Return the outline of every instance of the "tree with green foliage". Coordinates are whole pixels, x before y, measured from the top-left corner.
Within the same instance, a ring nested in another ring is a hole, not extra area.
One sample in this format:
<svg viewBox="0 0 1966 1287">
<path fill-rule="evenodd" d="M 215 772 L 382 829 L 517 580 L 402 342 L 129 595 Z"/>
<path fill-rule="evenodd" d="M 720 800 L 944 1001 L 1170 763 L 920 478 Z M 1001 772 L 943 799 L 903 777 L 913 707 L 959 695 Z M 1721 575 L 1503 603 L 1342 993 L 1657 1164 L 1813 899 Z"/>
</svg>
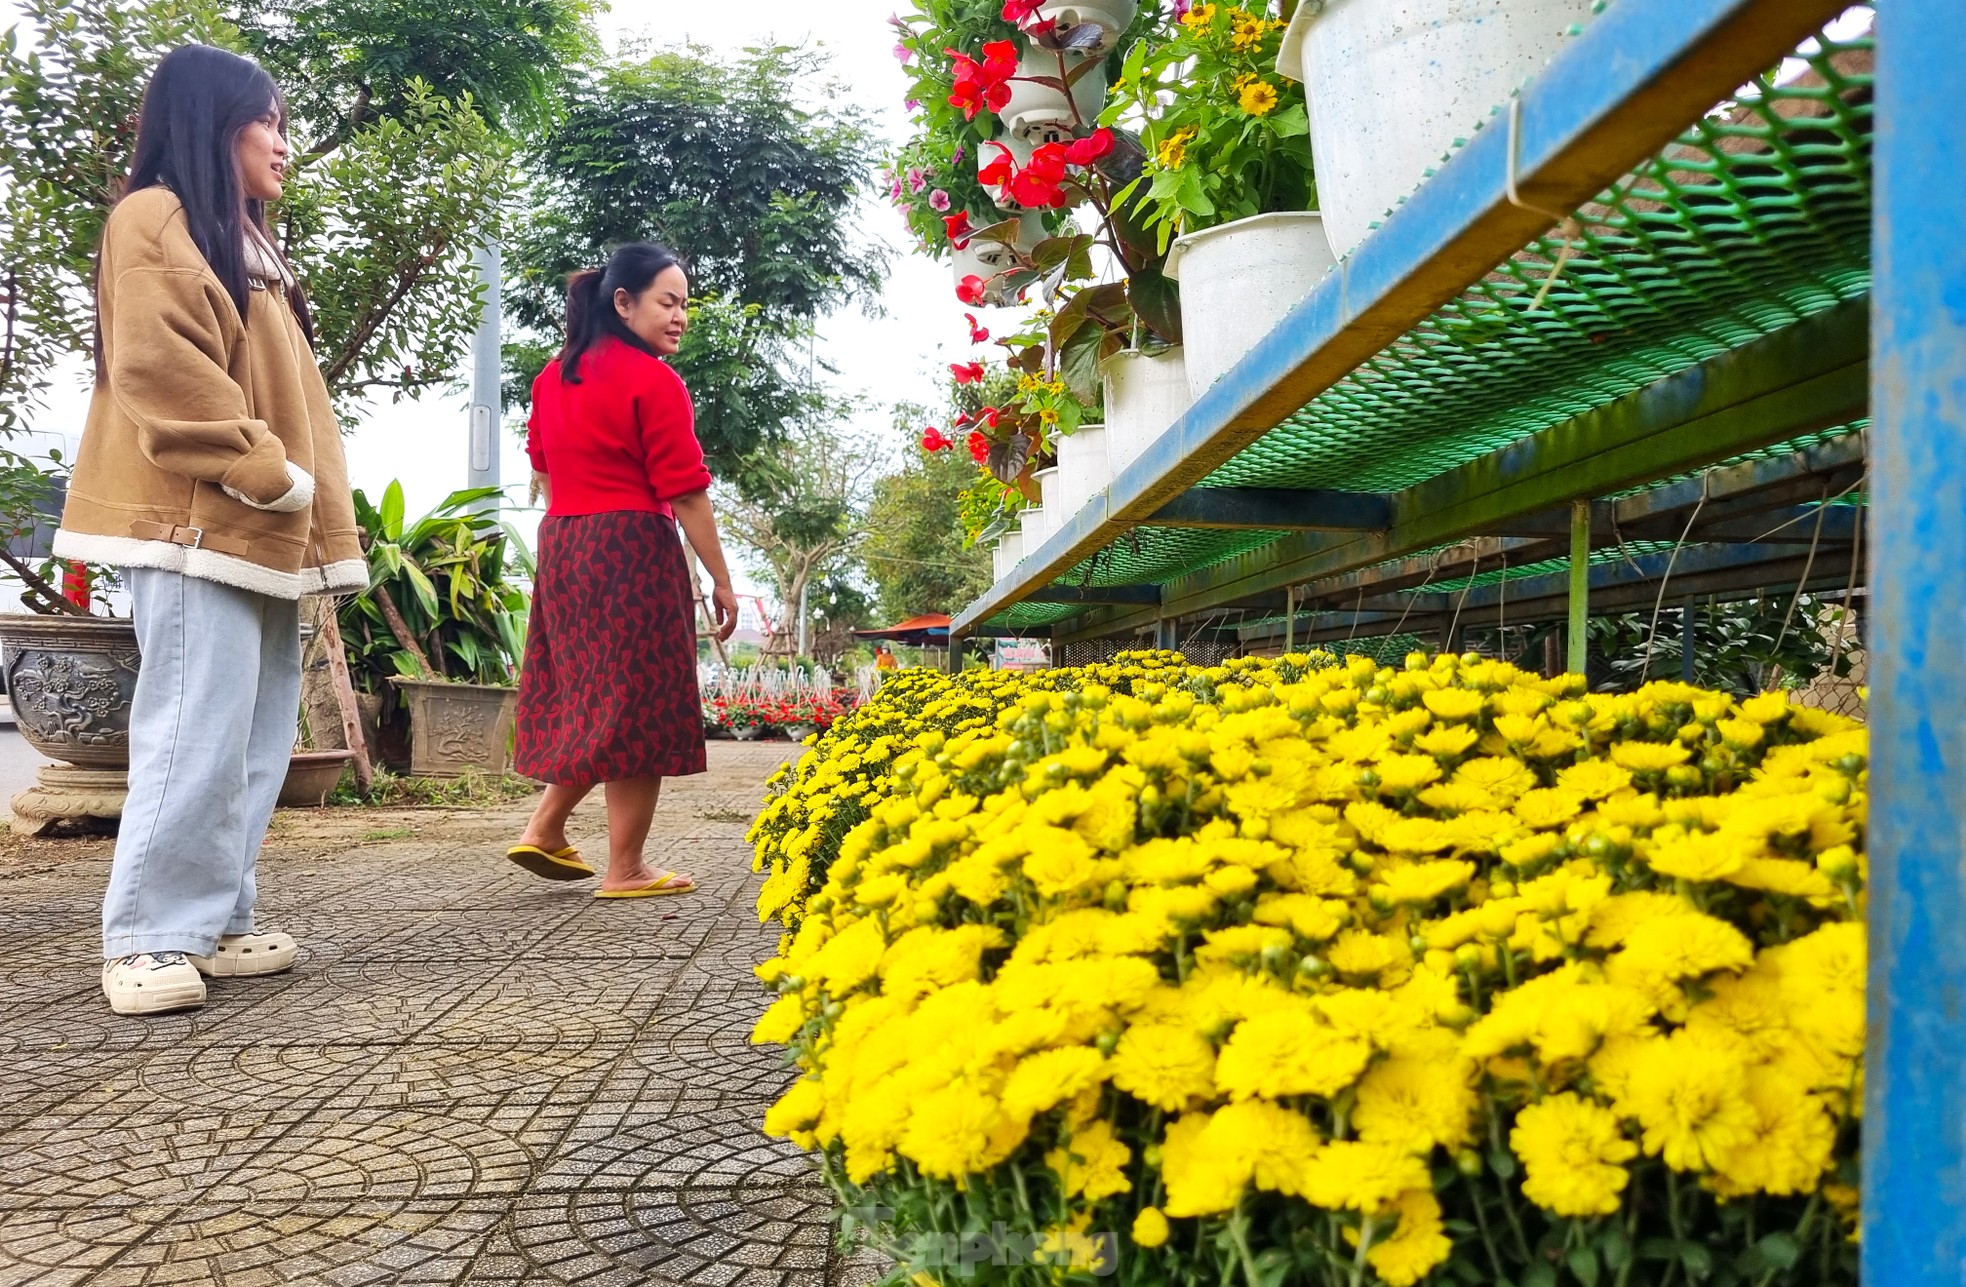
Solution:
<svg viewBox="0 0 1966 1287">
<path fill-rule="evenodd" d="M 866 535 L 859 545 L 859 556 L 875 586 L 879 615 L 889 623 L 929 612 L 956 613 L 991 584 L 991 564 L 987 549 L 967 543 L 961 512 L 963 494 L 978 478 L 977 468 L 965 451 L 924 452 L 916 441 L 929 414 L 920 406 L 905 404 L 896 408 L 895 427 L 904 444 L 902 468 L 875 481 L 867 516 Z"/>
<path fill-rule="evenodd" d="M 570 91 L 566 113 L 531 155 L 530 213 L 509 241 L 512 315 L 534 333 L 507 351 L 513 382 L 525 387 L 556 345 L 568 273 L 600 262 L 612 247 L 634 240 L 657 240 L 685 254 L 693 284 L 692 328 L 674 362 L 696 398 L 698 433 L 716 475 L 752 498 L 785 484 L 770 448 L 798 421 L 824 417 L 808 373 L 808 345 L 815 321 L 856 297 L 872 299 L 885 270 L 882 252 L 856 238 L 853 209 L 872 166 L 872 135 L 855 109 L 801 104 L 838 102 L 841 92 L 824 82 L 818 54 L 785 46 L 752 50 L 732 62 L 693 46 L 605 67 Z"/>
<path fill-rule="evenodd" d="M 288 194 L 273 213 L 286 249 L 316 306 L 317 354 L 344 409 L 378 386 L 405 391 L 451 379 L 481 308 L 471 251 L 495 233 L 513 141 L 494 127 L 469 91 L 483 89 L 498 113 L 518 121 L 544 113 L 554 64 L 521 70 L 494 60 L 471 80 L 453 73 L 458 51 L 430 38 L 424 10 L 378 4 L 358 36 L 328 37 L 348 12 L 342 5 L 248 3 L 228 11 L 209 0 L 24 0 L 22 23 L 0 42 L 0 434 L 22 427 L 45 393 L 53 366 L 66 354 L 87 355 L 92 340 L 92 260 L 127 167 L 145 84 L 158 58 L 180 43 L 200 41 L 260 56 L 290 94 L 291 129 L 304 149 L 289 172 Z M 526 7 L 555 15 L 555 36 L 570 56 L 588 9 L 580 0 L 502 0 L 492 4 L 445 6 L 467 46 L 496 46 L 504 18 Z"/>
<path fill-rule="evenodd" d="M 844 578 L 856 543 L 861 540 L 867 488 L 876 465 L 868 455 L 843 440 L 834 425 L 821 419 L 796 421 L 775 451 L 778 468 L 762 488 L 750 494 L 727 482 L 719 488 L 718 505 L 722 529 L 749 553 L 753 569 L 771 582 L 781 607 L 764 651 L 767 656 L 789 656 L 796 651 L 799 603 L 805 597 L 810 627 L 816 594 L 833 578 Z M 836 612 L 850 606 L 829 595 L 826 604 Z"/>
<path fill-rule="evenodd" d="M 324 154 L 344 144 L 376 120 L 409 115 L 421 91 L 455 103 L 469 99 L 491 127 L 513 135 L 536 133 L 557 119 L 572 68 L 598 61 L 602 50 L 591 20 L 599 6 L 591 0 L 234 0 L 227 14 L 239 28 L 244 50 L 264 65 L 284 90 L 290 114 L 310 131 L 296 141 L 304 153 Z"/>
</svg>

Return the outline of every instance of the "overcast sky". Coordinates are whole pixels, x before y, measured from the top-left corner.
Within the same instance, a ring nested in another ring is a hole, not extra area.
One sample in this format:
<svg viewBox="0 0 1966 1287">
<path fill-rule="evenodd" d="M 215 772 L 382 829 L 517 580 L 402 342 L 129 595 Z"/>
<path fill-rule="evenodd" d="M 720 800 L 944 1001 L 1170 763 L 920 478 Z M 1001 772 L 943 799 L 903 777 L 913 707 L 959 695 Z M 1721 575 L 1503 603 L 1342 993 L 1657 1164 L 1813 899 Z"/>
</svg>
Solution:
<svg viewBox="0 0 1966 1287">
<path fill-rule="evenodd" d="M 897 453 L 886 408 L 901 400 L 928 402 L 937 397 L 942 364 L 968 356 L 967 332 L 946 264 L 909 254 L 900 217 L 884 202 L 873 202 L 866 211 L 863 233 L 892 247 L 893 268 L 879 318 L 866 318 L 856 306 L 822 322 L 817 356 L 837 366 L 836 387 L 869 398 L 876 406 L 850 428 L 863 449 L 892 457 Z M 619 0 L 600 23 L 611 50 L 625 38 L 645 37 L 662 46 L 691 40 L 729 53 L 770 39 L 823 46 L 850 100 L 873 111 L 885 138 L 898 140 L 907 126 L 901 105 L 904 83 L 892 54 L 895 39 L 887 23 L 894 0 L 758 0 L 710 6 L 680 5 L 660 0 Z M 462 395 L 439 394 L 393 405 L 376 403 L 353 428 L 346 445 L 352 482 L 375 496 L 392 478 L 402 480 L 411 514 L 421 513 L 465 482 L 467 419 Z M 79 364 L 65 374 L 40 423 L 69 437 L 80 433 L 86 407 L 85 377 Z M 506 441 L 502 468 L 512 496 L 523 503 L 526 463 L 517 442 Z M 19 14 L 15 0 L 0 0 L 0 28 L 11 24 Z M 517 516 L 528 531 L 537 519 Z"/>
</svg>

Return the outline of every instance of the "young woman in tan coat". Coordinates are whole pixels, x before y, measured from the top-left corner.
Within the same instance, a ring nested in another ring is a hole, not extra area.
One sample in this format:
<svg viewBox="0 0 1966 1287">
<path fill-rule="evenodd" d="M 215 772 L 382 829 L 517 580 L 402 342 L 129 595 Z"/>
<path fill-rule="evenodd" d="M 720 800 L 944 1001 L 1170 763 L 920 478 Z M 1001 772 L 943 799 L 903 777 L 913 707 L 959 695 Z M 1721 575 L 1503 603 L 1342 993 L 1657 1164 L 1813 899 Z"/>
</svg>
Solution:
<svg viewBox="0 0 1966 1287">
<path fill-rule="evenodd" d="M 300 682 L 298 599 L 361 589 L 366 578 L 336 421 L 315 359 L 307 305 L 265 225 L 264 204 L 281 196 L 288 153 L 281 100 L 271 77 L 250 61 L 207 46 L 185 46 L 162 60 L 146 92 L 130 177 L 106 227 L 98 265 L 97 382 L 54 551 L 57 557 L 121 567 L 132 597 L 142 663 L 132 706 L 130 787 L 105 903 L 103 988 L 116 1013 L 148 1013 L 202 1004 L 206 977 L 273 973 L 293 965 L 293 938 L 255 927 L 255 864 L 294 742 Z"/>
</svg>

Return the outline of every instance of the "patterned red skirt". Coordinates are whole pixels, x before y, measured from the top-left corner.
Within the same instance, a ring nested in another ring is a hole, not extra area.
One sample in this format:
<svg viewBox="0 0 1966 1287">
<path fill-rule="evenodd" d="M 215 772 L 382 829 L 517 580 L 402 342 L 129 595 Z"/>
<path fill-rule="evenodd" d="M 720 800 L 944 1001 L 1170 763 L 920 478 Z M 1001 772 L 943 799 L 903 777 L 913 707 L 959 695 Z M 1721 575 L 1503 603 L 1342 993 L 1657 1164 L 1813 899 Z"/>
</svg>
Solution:
<svg viewBox="0 0 1966 1287">
<path fill-rule="evenodd" d="M 707 763 L 696 667 L 695 612 L 683 550 L 672 519 L 657 513 L 621 511 L 543 519 L 538 536 L 538 574 L 519 689 L 514 767 L 518 773 L 549 784 L 579 786 L 647 776 L 669 777 L 704 773 Z"/>
</svg>

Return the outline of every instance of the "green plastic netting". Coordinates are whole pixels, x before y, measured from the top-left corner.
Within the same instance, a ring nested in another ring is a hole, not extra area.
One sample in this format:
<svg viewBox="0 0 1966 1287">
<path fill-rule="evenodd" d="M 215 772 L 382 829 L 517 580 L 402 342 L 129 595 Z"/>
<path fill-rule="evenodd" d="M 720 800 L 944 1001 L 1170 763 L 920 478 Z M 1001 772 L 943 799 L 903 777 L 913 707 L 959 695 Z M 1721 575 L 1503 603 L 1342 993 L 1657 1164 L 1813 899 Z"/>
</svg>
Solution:
<svg viewBox="0 0 1966 1287">
<path fill-rule="evenodd" d="M 1382 491 L 1409 487 L 1869 290 L 1872 41 L 1867 37 L 1839 42 L 1820 39 L 1803 47 L 1800 76 L 1763 75 L 1738 99 L 1707 115 L 1655 158 L 1576 213 L 1570 256 L 1538 311 L 1529 308 L 1563 246 L 1554 233 L 1535 242 L 1218 469 L 1205 484 Z M 1269 543 L 1281 533 L 1142 528 L 1058 579 L 1068 585 L 1161 584 Z M 1746 456 L 1769 455 L 1859 427 L 1846 426 Z M 1010 608 L 992 624 L 1039 624 L 1039 619 Z M 1035 605 L 1049 622 L 1077 614 L 1069 605 Z"/>
</svg>

